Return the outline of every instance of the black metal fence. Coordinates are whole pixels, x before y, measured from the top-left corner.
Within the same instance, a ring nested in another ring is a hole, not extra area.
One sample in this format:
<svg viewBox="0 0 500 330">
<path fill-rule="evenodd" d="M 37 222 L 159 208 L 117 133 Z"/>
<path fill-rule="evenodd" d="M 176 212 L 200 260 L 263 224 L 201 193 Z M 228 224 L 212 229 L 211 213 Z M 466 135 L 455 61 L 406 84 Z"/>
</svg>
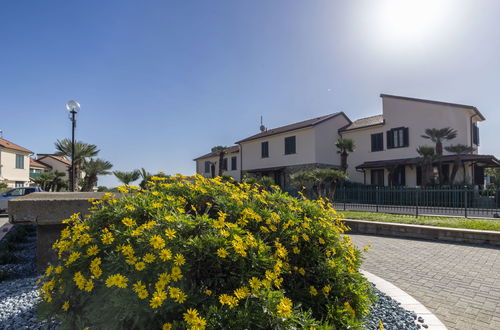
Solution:
<svg viewBox="0 0 500 330">
<path fill-rule="evenodd" d="M 388 187 L 362 186 L 342 186 L 337 188 L 332 203 L 337 210 L 347 210 L 392 213 L 415 215 L 432 215 L 478 217 L 486 217 L 495 218 L 500 216 L 500 189 L 480 189 L 468 187 L 428 188 Z"/>
</svg>

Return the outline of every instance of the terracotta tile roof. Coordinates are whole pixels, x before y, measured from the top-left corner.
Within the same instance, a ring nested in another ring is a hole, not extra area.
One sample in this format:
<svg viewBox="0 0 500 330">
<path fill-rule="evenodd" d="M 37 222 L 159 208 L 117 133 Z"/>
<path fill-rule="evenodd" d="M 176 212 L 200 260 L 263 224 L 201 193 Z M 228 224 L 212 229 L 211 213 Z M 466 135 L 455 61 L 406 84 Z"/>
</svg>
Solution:
<svg viewBox="0 0 500 330">
<path fill-rule="evenodd" d="M 30 158 L 30 167 L 35 167 L 48 168 L 52 168 L 52 167 L 42 162 L 32 158 Z"/>
<path fill-rule="evenodd" d="M 377 115 L 375 116 L 367 117 L 359 119 L 348 125 L 340 129 L 341 132 L 367 127 L 384 124 L 384 120 L 383 115 Z"/>
<path fill-rule="evenodd" d="M 347 116 L 342 112 L 339 112 L 331 114 L 311 119 L 283 126 L 265 131 L 254 135 L 236 142 L 238 144 L 242 142 L 245 142 L 260 138 L 295 130 L 314 126 L 329 119 L 333 118 L 339 115 L 343 115 L 349 120 Z"/>
<path fill-rule="evenodd" d="M 1 138 L 0 139 L 0 147 L 12 149 L 29 153 L 33 153 L 32 151 L 20 146 L 13 143 L 5 139 Z"/>
<path fill-rule="evenodd" d="M 204 155 L 196 158 L 194 159 L 195 161 L 201 159 L 208 158 L 216 156 L 218 156 L 218 153 L 214 152 L 210 152 L 210 153 Z M 232 146 L 228 148 L 228 154 L 235 153 L 239 152 L 239 146 Z"/>
<path fill-rule="evenodd" d="M 399 96 L 386 94 L 380 94 L 380 97 L 385 98 L 383 97 L 405 100 L 421 102 L 448 106 L 455 107 L 465 108 L 473 110 L 476 114 L 478 116 L 482 119 L 480 120 L 485 120 L 485 118 L 479 111 L 476 107 L 469 105 L 459 104 L 446 102 L 423 99 L 408 97 Z"/>
<path fill-rule="evenodd" d="M 364 162 L 363 164 L 356 166 L 356 169 L 361 169 L 378 168 L 395 166 L 400 165 L 416 165 L 423 159 L 420 157 L 413 157 L 415 158 L 396 159 L 373 161 Z M 489 155 L 466 154 L 461 156 L 462 161 L 471 161 L 485 164 L 485 165 L 493 167 L 500 167 L 500 161 L 495 156 Z M 441 157 L 441 162 L 452 162 L 456 160 L 457 155 L 445 155 Z"/>
<path fill-rule="evenodd" d="M 59 161 L 65 164 L 70 166 L 71 165 L 71 161 L 65 157 L 63 156 L 59 156 L 52 154 L 38 154 L 38 159 L 39 161 L 46 157 L 49 157 Z"/>
</svg>

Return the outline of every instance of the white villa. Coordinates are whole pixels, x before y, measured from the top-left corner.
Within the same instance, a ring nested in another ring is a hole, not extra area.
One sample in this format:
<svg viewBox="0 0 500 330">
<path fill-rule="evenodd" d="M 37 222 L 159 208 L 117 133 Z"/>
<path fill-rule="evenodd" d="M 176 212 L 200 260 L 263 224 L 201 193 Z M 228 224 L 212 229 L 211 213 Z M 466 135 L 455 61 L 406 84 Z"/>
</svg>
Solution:
<svg viewBox="0 0 500 330">
<path fill-rule="evenodd" d="M 30 161 L 30 156 L 33 152 L 27 149 L 0 137 L 0 182 L 4 183 L 10 188 L 28 186 L 30 179 L 29 171 Z"/>
<path fill-rule="evenodd" d="M 484 169 L 488 167 L 500 167 L 500 161 L 491 155 L 482 155 L 478 154 L 479 138 L 479 129 L 477 123 L 486 120 L 476 107 L 457 104 L 382 94 L 382 114 L 352 121 L 342 112 L 336 113 L 268 130 L 262 127 L 260 133 L 240 140 L 230 150 L 223 162 L 224 174 L 230 175 L 239 181 L 244 175 L 271 176 L 276 183 L 285 188 L 290 187 L 290 173 L 317 168 L 340 168 L 340 157 L 334 145 L 338 138 L 351 139 L 355 142 L 356 150 L 348 155 L 348 176 L 351 181 L 374 185 L 420 186 L 422 179 L 420 164 L 421 159 L 416 150 L 421 145 L 433 146 L 435 144 L 422 136 L 427 128 L 442 128 L 449 127 L 457 131 L 457 137 L 450 141 L 444 141 L 444 146 L 460 144 L 471 147 L 473 152 L 461 156 L 465 169 L 465 177 L 460 170 L 455 179 L 455 183 L 462 182 L 481 186 L 484 182 Z M 216 153 L 210 153 L 195 159 L 197 173 L 210 177 L 218 174 L 219 159 Z M 449 172 L 456 156 L 445 151 L 441 160 L 444 172 Z"/>
</svg>

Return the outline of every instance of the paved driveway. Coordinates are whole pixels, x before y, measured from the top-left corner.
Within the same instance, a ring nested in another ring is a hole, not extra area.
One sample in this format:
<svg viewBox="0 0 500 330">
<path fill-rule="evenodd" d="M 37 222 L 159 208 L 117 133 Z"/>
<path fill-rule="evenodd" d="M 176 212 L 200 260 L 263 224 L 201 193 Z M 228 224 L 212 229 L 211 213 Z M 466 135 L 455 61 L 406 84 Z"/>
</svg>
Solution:
<svg viewBox="0 0 500 330">
<path fill-rule="evenodd" d="M 351 239 L 360 247 L 370 244 L 374 247 L 365 254 L 366 258 L 362 268 L 392 283 L 416 298 L 437 316 L 449 329 L 472 330 L 500 329 L 500 249 L 468 245 L 442 243 L 431 241 L 414 240 L 352 234 Z"/>
</svg>

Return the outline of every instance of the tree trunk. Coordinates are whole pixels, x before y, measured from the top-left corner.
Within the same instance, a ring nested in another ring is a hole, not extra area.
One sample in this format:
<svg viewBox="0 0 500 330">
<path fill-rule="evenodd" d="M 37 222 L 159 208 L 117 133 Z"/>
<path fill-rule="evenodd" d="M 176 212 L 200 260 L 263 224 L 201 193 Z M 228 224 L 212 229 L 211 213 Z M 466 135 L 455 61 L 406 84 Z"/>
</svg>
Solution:
<svg viewBox="0 0 500 330">
<path fill-rule="evenodd" d="M 333 203 L 333 200 L 336 188 L 337 181 L 335 180 L 331 180 L 329 186 L 329 198 L 332 203 Z"/>
<path fill-rule="evenodd" d="M 215 165 L 214 163 L 210 163 L 211 178 L 214 178 L 215 176 Z"/>
<path fill-rule="evenodd" d="M 347 167 L 347 161 L 348 153 L 344 151 L 344 152 L 341 153 L 341 170 L 345 173 L 346 173 Z"/>
</svg>

